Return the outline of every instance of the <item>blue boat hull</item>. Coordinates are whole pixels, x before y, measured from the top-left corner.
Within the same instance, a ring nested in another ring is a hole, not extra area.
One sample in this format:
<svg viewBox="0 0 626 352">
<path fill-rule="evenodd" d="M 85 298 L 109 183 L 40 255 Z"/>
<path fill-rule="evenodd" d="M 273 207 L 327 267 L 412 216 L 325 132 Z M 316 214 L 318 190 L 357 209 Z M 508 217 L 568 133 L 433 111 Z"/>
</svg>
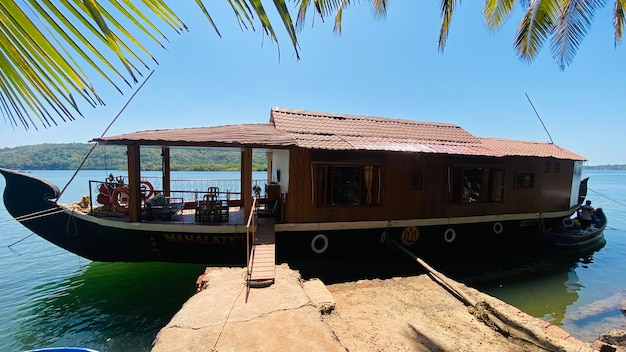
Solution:
<svg viewBox="0 0 626 352">
<path fill-rule="evenodd" d="M 586 229 L 579 228 L 575 221 L 564 221 L 560 224 L 557 224 L 550 228 L 543 231 L 542 236 L 544 240 L 557 246 L 564 247 L 585 247 L 604 241 L 604 231 L 607 225 L 607 221 L 606 214 L 599 207 L 596 211 L 592 226 Z"/>
</svg>

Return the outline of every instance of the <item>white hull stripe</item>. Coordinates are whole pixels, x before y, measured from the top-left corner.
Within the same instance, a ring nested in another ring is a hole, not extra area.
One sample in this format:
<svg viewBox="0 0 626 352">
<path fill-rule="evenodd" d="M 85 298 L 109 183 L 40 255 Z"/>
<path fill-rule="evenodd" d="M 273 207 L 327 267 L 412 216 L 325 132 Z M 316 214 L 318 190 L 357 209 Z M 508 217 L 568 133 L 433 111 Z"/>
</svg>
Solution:
<svg viewBox="0 0 626 352">
<path fill-rule="evenodd" d="M 551 218 L 569 217 L 573 211 L 562 211 L 560 212 L 508 214 L 464 217 L 396 220 L 363 221 L 343 222 L 307 223 L 284 223 L 275 225 L 275 232 L 331 231 L 352 230 L 380 228 L 401 228 L 413 226 L 420 227 L 454 225 L 477 223 L 529 220 L 539 220 Z M 127 222 L 98 218 L 79 212 L 74 212 L 62 206 L 68 214 L 86 221 L 113 228 L 125 229 L 137 231 L 174 232 L 213 234 L 246 234 L 246 225 L 222 225 L 216 226 L 197 224 L 169 222 L 171 223 Z"/>
</svg>

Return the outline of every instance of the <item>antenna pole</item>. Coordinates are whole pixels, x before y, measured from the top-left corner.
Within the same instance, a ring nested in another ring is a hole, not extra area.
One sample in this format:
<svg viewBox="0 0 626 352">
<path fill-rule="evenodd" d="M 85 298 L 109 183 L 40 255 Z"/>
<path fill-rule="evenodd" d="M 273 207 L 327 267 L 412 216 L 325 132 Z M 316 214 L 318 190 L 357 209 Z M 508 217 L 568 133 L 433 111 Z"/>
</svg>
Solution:
<svg viewBox="0 0 626 352">
<path fill-rule="evenodd" d="M 548 131 L 545 125 L 534 106 L 527 93 L 525 93 L 526 96 L 529 102 L 535 113 L 542 125 L 550 140 L 550 143 L 553 144 L 555 144 L 554 143 L 551 136 Z"/>
</svg>

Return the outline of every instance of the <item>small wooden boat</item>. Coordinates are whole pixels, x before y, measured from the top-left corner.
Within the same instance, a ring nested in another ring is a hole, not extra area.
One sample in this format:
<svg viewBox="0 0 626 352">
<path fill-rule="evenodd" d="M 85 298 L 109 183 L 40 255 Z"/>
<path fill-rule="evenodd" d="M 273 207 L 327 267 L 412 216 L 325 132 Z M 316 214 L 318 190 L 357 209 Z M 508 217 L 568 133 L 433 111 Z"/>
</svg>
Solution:
<svg viewBox="0 0 626 352">
<path fill-rule="evenodd" d="M 601 208 L 597 208 L 591 224 L 588 228 L 582 228 L 579 220 L 570 218 L 564 218 L 562 222 L 556 224 L 552 227 L 541 232 L 543 239 L 556 245 L 562 247 L 584 247 L 604 241 L 604 237 L 603 232 L 607 225 L 607 219 L 606 215 Z"/>
</svg>

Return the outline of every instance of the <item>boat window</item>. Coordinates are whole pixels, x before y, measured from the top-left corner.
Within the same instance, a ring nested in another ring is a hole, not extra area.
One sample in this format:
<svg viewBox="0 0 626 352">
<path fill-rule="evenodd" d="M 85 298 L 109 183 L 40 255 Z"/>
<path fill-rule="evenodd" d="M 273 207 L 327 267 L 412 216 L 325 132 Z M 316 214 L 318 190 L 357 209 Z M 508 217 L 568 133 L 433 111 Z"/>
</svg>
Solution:
<svg viewBox="0 0 626 352">
<path fill-rule="evenodd" d="M 412 171 L 409 173 L 408 188 L 414 190 L 422 190 L 423 188 L 423 172 L 419 171 Z"/>
<path fill-rule="evenodd" d="M 515 182 L 515 188 L 533 188 L 534 186 L 534 173 L 528 172 L 518 172 L 516 173 Z"/>
<path fill-rule="evenodd" d="M 349 206 L 372 205 L 379 204 L 380 196 L 380 167 L 372 165 L 317 165 L 317 197 L 319 205 L 338 206 Z"/>
<path fill-rule="evenodd" d="M 551 163 L 550 161 L 546 161 L 545 163 L 544 161 L 544 173 L 550 173 L 551 167 Z"/>
<path fill-rule="evenodd" d="M 451 192 L 451 200 L 454 202 L 468 203 L 487 202 L 499 202 L 503 201 L 504 180 L 504 170 L 500 169 L 484 168 L 467 168 L 457 167 L 452 169 Z"/>
</svg>

